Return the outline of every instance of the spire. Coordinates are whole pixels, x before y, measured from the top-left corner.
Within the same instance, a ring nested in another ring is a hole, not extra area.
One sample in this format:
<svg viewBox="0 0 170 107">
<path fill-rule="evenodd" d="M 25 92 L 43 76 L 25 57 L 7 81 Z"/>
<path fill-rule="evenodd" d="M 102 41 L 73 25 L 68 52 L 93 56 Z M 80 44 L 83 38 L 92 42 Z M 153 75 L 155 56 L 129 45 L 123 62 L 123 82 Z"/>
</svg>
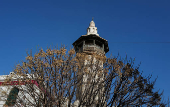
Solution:
<svg viewBox="0 0 170 107">
<path fill-rule="evenodd" d="M 90 23 L 88 28 L 87 29 L 87 35 L 94 34 L 98 36 L 100 35 L 97 33 L 97 27 L 95 27 L 95 24 L 92 17 L 92 21 Z"/>
</svg>

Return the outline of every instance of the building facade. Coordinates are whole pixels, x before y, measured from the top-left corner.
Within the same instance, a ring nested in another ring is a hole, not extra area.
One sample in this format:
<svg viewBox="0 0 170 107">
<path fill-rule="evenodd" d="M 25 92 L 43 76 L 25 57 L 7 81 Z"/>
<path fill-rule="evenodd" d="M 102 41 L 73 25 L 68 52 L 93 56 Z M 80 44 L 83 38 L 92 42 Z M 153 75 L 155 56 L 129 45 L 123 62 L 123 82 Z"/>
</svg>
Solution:
<svg viewBox="0 0 170 107">
<path fill-rule="evenodd" d="M 17 106 L 22 107 L 28 106 L 31 107 L 35 107 L 30 105 L 31 103 L 34 104 L 35 102 L 35 100 L 31 97 L 30 93 L 29 95 L 30 90 L 28 90 L 28 85 L 33 85 L 34 90 L 35 89 L 34 93 L 39 93 L 38 83 L 33 79 L 29 79 L 29 81 L 20 81 L 23 77 L 14 73 L 15 72 L 10 72 L 10 74 L 8 75 L 4 75 L 0 76 L 0 107 L 13 107 Z M 27 78 L 33 78 L 28 74 L 27 74 Z M 23 100 L 17 101 L 17 99 L 18 97 Z M 37 96 L 34 97 L 38 98 L 38 94 Z M 21 90 L 23 91 L 20 91 Z"/>
</svg>

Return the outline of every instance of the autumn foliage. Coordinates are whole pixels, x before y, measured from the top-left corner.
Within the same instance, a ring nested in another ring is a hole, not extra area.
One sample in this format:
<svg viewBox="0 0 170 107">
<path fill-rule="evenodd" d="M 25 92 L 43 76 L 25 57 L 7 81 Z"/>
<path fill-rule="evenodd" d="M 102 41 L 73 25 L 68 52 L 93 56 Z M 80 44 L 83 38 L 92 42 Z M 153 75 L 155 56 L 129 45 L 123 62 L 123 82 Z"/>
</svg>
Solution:
<svg viewBox="0 0 170 107">
<path fill-rule="evenodd" d="M 81 106 L 92 107 L 93 104 L 97 107 L 115 106 L 119 107 L 146 106 L 165 106 L 165 103 L 162 102 L 162 93 L 157 91 L 153 91 L 155 82 L 150 80 L 151 76 L 146 77 L 142 75 L 139 70 L 139 66 L 135 67 L 133 60 L 129 61 L 125 60 L 118 60 L 118 58 L 107 58 L 103 55 L 92 54 L 82 53 L 75 53 L 74 48 L 67 51 L 65 47 L 61 47 L 60 49 L 52 49 L 48 48 L 45 52 L 42 48 L 34 55 L 31 53 L 27 55 L 26 60 L 16 66 L 14 72 L 18 77 L 17 79 L 23 83 L 23 82 L 32 80 L 36 81 L 37 85 L 31 83 L 25 84 L 16 85 L 14 85 L 19 91 L 22 95 L 18 95 L 14 106 L 20 106 L 47 107 L 63 107 L 68 106 L 83 107 Z M 9 81 L 12 79 L 6 79 Z"/>
</svg>

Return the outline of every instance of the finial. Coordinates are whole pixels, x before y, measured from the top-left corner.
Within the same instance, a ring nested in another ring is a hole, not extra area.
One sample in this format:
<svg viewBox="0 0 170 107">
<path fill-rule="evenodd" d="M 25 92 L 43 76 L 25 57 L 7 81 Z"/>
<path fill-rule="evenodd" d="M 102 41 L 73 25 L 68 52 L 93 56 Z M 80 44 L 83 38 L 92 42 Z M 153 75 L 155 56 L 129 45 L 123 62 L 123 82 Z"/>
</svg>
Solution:
<svg viewBox="0 0 170 107">
<path fill-rule="evenodd" d="M 95 17 L 92 17 L 92 22 L 94 18 Z"/>
</svg>

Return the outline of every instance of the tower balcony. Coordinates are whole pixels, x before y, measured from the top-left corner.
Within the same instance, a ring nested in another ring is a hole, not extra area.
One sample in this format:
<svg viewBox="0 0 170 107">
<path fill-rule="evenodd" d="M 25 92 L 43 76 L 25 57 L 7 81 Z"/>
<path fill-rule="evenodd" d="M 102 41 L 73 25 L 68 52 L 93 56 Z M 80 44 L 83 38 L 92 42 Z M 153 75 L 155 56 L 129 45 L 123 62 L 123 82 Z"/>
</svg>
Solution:
<svg viewBox="0 0 170 107">
<path fill-rule="evenodd" d="M 84 45 L 75 52 L 81 52 L 94 53 L 101 54 L 105 54 L 104 48 L 94 44 L 89 44 L 87 45 L 88 44 Z"/>
<path fill-rule="evenodd" d="M 107 40 L 104 39 L 99 36 L 91 34 L 89 35 L 83 35 L 73 43 L 74 48 L 76 52 L 76 53 L 83 52 L 87 52 L 91 54 L 91 53 L 106 54 L 109 50 L 108 44 Z"/>
</svg>

